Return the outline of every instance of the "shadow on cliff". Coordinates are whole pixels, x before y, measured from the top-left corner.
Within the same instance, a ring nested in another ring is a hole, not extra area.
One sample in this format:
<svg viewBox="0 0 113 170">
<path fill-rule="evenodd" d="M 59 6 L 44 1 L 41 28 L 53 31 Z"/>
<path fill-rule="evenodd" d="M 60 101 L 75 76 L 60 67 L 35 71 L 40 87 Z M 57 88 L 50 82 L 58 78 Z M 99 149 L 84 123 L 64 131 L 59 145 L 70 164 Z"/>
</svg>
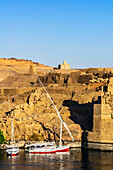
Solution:
<svg viewBox="0 0 113 170">
<path fill-rule="evenodd" d="M 52 142 L 50 141 L 53 141 L 53 139 L 51 139 L 51 134 L 54 138 L 54 140 L 57 145 L 58 145 L 58 139 L 60 139 L 60 138 L 59 134 L 55 132 L 54 126 L 53 125 L 52 129 L 48 128 L 44 125 L 45 124 L 35 119 L 34 118 L 34 117 L 27 114 L 24 109 L 23 110 L 27 117 L 31 117 L 33 121 L 34 121 L 41 125 L 41 126 L 44 131 L 46 138 L 43 139 L 47 142 L 48 141 Z M 64 140 L 62 140 L 62 144 L 64 144 Z"/>
<path fill-rule="evenodd" d="M 45 137 L 46 136 L 48 137 L 44 140 L 47 141 L 51 141 L 49 142 L 53 141 L 51 138 L 51 134 L 53 134 L 55 143 L 57 144 L 57 139 L 59 138 L 60 140 L 60 135 L 59 137 L 58 133 L 55 132 L 54 127 L 53 127 L 51 131 L 51 129 L 44 126 L 44 123 L 41 122 L 34 119 L 33 120 L 41 125 L 45 133 Z M 62 144 L 64 144 L 64 142 L 62 139 Z"/>
<path fill-rule="evenodd" d="M 85 153 L 87 153 L 84 149 L 84 148 L 88 148 L 88 132 L 86 131 L 92 131 L 93 127 L 93 104 L 97 102 L 95 102 L 82 104 L 79 104 L 78 102 L 71 100 L 67 100 L 63 101 L 63 106 L 67 106 L 69 109 L 70 113 L 70 117 L 69 117 L 75 124 L 79 124 L 82 130 L 83 130 L 81 139 L 82 155 L 84 161 L 84 155 L 88 157 L 89 156 Z"/>
<path fill-rule="evenodd" d="M 78 102 L 70 100 L 67 100 L 63 101 L 63 106 L 65 106 L 69 107 L 70 115 L 70 117 L 69 117 L 75 124 L 79 124 L 80 125 L 82 130 L 85 130 L 92 131 L 93 127 L 93 103 L 91 103 L 79 104 Z"/>
<path fill-rule="evenodd" d="M 75 124 L 79 124 L 80 125 L 82 130 L 83 130 L 82 135 L 81 141 L 82 143 L 81 142 L 82 148 L 82 155 L 84 160 L 84 154 L 86 158 L 86 153 L 84 149 L 84 148 L 88 148 L 88 131 L 92 131 L 93 129 L 93 108 L 94 104 L 99 104 L 101 103 L 101 99 L 99 96 L 98 99 L 94 101 L 92 101 L 92 103 L 79 104 L 78 102 L 71 100 L 64 100 L 62 105 L 68 107 L 70 112 L 70 117 L 69 117 Z M 88 155 L 87 156 L 88 158 Z"/>
</svg>

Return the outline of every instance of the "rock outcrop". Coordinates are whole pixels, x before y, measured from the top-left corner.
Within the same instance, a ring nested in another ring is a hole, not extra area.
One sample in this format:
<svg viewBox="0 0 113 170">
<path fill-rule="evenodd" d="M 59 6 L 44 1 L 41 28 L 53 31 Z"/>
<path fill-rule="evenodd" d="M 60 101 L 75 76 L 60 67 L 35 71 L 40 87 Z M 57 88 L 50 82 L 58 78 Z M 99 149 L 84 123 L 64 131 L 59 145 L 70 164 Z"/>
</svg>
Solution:
<svg viewBox="0 0 113 170">
<path fill-rule="evenodd" d="M 56 69 L 49 69 L 45 72 L 37 70 L 37 63 L 29 64 L 30 69 L 27 69 L 25 74 L 16 71 L 12 76 L 5 77 L 0 83 L 0 129 L 2 130 L 7 141 L 11 140 L 11 118 L 9 106 L 8 98 L 10 98 L 11 108 L 11 112 L 14 121 L 15 141 L 31 141 L 35 140 L 39 141 L 41 140 L 50 141 L 59 141 L 60 125 L 60 121 L 52 105 L 48 99 L 41 86 L 37 78 L 34 74 L 34 64 L 39 77 L 43 83 L 60 113 L 62 118 L 65 122 L 70 130 L 76 141 L 82 141 L 82 144 L 84 147 L 108 150 L 113 150 L 112 144 L 113 138 L 112 132 L 113 106 L 113 74 L 112 69 L 103 69 L 105 68 L 93 69 L 93 68 L 78 70 L 70 70 L 66 72 L 63 70 L 60 71 Z M 63 126 L 63 141 L 72 141 L 68 133 Z"/>
</svg>

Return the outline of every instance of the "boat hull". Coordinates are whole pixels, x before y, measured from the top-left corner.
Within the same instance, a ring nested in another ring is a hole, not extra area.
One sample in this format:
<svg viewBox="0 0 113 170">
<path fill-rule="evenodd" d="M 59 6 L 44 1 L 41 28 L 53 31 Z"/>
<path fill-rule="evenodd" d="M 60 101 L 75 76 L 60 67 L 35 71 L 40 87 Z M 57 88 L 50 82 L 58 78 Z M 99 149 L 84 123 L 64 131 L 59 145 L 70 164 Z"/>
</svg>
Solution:
<svg viewBox="0 0 113 170">
<path fill-rule="evenodd" d="M 10 156 L 14 156 L 18 155 L 19 151 L 19 149 L 17 148 L 9 148 L 5 151 L 8 153 L 6 154 Z M 11 145 L 10 147 L 12 147 Z"/>
<path fill-rule="evenodd" d="M 67 146 L 60 146 L 62 147 L 58 147 L 56 150 L 56 152 L 68 152 L 69 151 L 69 147 Z"/>
<path fill-rule="evenodd" d="M 69 147 L 67 146 L 60 146 L 62 147 L 57 147 L 50 149 L 36 149 L 30 150 L 26 150 L 27 153 L 36 154 L 52 154 L 58 152 L 68 152 L 69 151 Z"/>
<path fill-rule="evenodd" d="M 34 154 L 53 154 L 57 152 L 53 151 L 31 151 L 33 152 L 29 152 L 27 153 Z M 26 150 L 26 152 L 27 152 L 27 151 Z"/>
<path fill-rule="evenodd" d="M 10 156 L 14 156 L 18 155 L 19 151 L 18 153 L 8 153 L 7 151 L 7 155 Z"/>
</svg>

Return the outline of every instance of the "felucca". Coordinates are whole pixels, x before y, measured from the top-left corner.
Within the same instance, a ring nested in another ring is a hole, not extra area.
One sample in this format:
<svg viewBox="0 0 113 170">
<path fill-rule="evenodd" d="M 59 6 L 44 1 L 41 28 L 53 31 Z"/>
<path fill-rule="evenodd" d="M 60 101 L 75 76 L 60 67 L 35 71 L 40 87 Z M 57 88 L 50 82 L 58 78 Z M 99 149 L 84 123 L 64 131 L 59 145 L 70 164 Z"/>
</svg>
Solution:
<svg viewBox="0 0 113 170">
<path fill-rule="evenodd" d="M 60 141 L 59 146 L 55 146 L 55 143 L 54 142 L 50 142 L 40 143 L 28 145 L 25 147 L 27 147 L 25 151 L 29 153 L 38 154 L 46 154 L 50 153 L 63 152 L 68 152 L 69 150 L 69 146 L 67 145 L 62 145 L 62 123 L 66 129 L 71 137 L 73 142 L 74 140 L 74 139 L 66 124 L 62 119 L 59 112 L 56 107 L 54 103 L 53 102 L 53 101 L 50 96 L 43 84 L 36 73 L 37 72 L 34 72 L 37 77 L 38 81 L 43 88 L 47 96 L 50 100 L 53 105 L 55 110 L 56 110 L 58 116 L 61 122 L 60 131 Z"/>
</svg>

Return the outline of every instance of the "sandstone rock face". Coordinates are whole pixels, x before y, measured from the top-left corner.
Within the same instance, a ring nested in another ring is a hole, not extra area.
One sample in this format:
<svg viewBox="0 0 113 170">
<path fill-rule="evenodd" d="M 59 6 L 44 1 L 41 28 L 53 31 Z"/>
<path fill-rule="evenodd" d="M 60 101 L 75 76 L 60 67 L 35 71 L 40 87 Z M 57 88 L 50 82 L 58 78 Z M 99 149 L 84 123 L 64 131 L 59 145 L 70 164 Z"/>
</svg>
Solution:
<svg viewBox="0 0 113 170">
<path fill-rule="evenodd" d="M 33 140 L 47 140 L 45 141 L 59 140 L 60 126 L 60 121 L 52 105 L 41 87 L 35 87 L 31 89 L 28 87 L 28 91 L 22 94 L 17 95 L 11 97 L 11 108 L 14 121 L 15 136 L 15 140 L 19 141 L 20 140 L 26 140 L 24 141 Z M 92 131 L 92 118 L 93 120 L 92 111 L 92 104 L 91 104 L 95 94 L 95 96 L 99 96 L 100 92 L 92 92 L 87 90 L 87 85 L 73 84 L 74 85 L 63 86 L 56 84 L 51 84 L 46 88 L 51 97 L 59 111 L 63 119 L 67 125 L 73 135 L 75 140 L 80 141 L 82 138 L 82 131 L 85 129 Z M 11 140 L 11 123 L 9 106 L 7 101 L 1 104 L 1 117 L 5 119 L 3 119 L 0 124 L 0 129 L 3 130 L 5 136 L 7 140 Z M 68 133 L 63 126 L 63 141 L 72 141 Z"/>
<path fill-rule="evenodd" d="M 86 147 L 101 149 L 106 149 L 104 145 L 109 143 L 109 148 L 113 150 L 112 146 L 113 137 L 112 133 L 113 106 L 113 90 L 112 69 L 93 69 L 89 68 L 91 69 L 75 70 L 76 71 L 70 69 L 69 72 L 66 72 L 58 70 L 54 70 L 44 73 L 42 71 L 37 73 L 47 90 L 60 113 L 62 118 L 65 122 L 74 137 L 74 139 L 78 141 L 82 140 Z M 60 121 L 52 105 L 43 90 L 35 75 L 33 73 L 33 69 L 31 61 L 29 64 L 30 68 L 28 68 L 26 73 L 23 74 L 18 71 L 14 69 L 12 70 L 16 72 L 12 75 L 6 78 L 0 82 L 0 128 L 3 132 L 6 139 L 11 141 L 11 118 L 8 100 L 9 96 L 11 103 L 11 112 L 13 117 L 15 136 L 15 141 L 36 141 L 34 140 L 41 141 L 45 140 L 48 141 L 59 141 L 60 125 Z M 71 141 L 71 139 L 63 125 L 63 141 Z M 14 62 L 20 62 L 15 60 L 14 60 Z"/>
<path fill-rule="evenodd" d="M 0 58 L 0 81 L 1 81 L 7 77 L 10 76 L 14 76 L 20 74 L 27 74 L 29 71 L 30 64 L 32 66 L 36 65 L 37 72 L 40 68 L 40 70 L 43 69 L 41 70 L 46 71 L 46 69 L 50 69 L 48 70 L 52 69 L 52 68 L 39 63 L 36 63 L 29 60 L 20 59 L 12 58 L 8 59 L 4 58 Z"/>
<path fill-rule="evenodd" d="M 26 103 L 16 105 L 17 101 L 12 103 L 11 104 L 13 108 L 11 112 L 12 113 L 14 122 L 15 140 L 33 140 L 44 140 L 50 141 L 53 140 L 59 140 L 60 125 L 60 121 L 52 105 L 45 94 L 43 93 L 41 88 L 37 88 L 39 89 L 35 89 L 33 93 L 29 94 L 28 99 L 27 97 Z M 67 108 L 63 108 L 62 106 L 62 102 L 63 98 L 61 97 L 61 93 L 64 93 L 65 89 L 59 89 L 59 94 L 57 90 L 57 98 L 55 90 L 53 90 L 52 97 L 53 98 L 56 105 L 60 111 L 62 117 L 65 122 L 72 132 L 74 137 L 78 140 L 80 140 L 81 136 L 81 130 L 80 125 L 75 125 L 72 120 L 69 119 L 70 113 Z M 4 118 L 1 122 L 0 125 L 0 129 L 3 130 L 5 136 L 7 140 L 11 140 L 11 123 L 10 112 L 8 107 L 4 109 L 3 111 L 3 106 L 1 110 L 3 113 L 0 115 L 3 116 L 4 114 Z M 71 140 L 69 135 L 64 127 L 63 128 L 63 139 L 67 140 L 67 141 Z M 52 89 L 48 89 L 49 93 Z M 64 98 L 67 96 L 63 94 Z M 8 106 L 8 102 L 5 104 Z"/>
<path fill-rule="evenodd" d="M 90 80 L 94 79 L 94 77 L 92 73 L 87 73 L 89 74 L 81 74 L 79 77 L 78 82 L 81 83 L 89 83 Z"/>
</svg>

